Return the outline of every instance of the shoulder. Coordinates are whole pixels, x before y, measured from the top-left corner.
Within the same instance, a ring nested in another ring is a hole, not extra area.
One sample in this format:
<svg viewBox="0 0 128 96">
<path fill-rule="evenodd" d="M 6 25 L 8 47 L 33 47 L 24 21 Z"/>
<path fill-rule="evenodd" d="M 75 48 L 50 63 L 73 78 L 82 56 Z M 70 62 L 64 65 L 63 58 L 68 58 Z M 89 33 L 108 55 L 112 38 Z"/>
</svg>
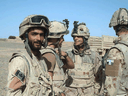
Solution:
<svg viewBox="0 0 128 96">
<path fill-rule="evenodd" d="M 23 58 L 19 56 L 20 57 L 16 57 L 12 59 L 9 63 L 9 68 L 8 66 L 9 70 L 10 75 L 11 74 L 15 73 L 16 70 L 19 70 L 25 74 L 27 73 L 25 73 L 27 69 L 27 65 L 26 67 L 27 63 L 24 58 Z"/>
<path fill-rule="evenodd" d="M 53 48 L 48 46 L 48 47 L 41 49 L 40 51 L 42 55 L 46 53 L 53 53 L 54 54 L 55 53 L 55 49 L 53 49 Z"/>
<path fill-rule="evenodd" d="M 111 48 L 107 56 L 107 58 L 116 59 L 123 59 L 123 54 L 118 48 L 114 47 L 112 48 Z"/>
<path fill-rule="evenodd" d="M 52 52 L 48 52 L 44 54 L 43 53 L 43 57 L 47 64 L 47 62 L 55 62 L 56 60 L 55 54 L 51 53 Z"/>
</svg>

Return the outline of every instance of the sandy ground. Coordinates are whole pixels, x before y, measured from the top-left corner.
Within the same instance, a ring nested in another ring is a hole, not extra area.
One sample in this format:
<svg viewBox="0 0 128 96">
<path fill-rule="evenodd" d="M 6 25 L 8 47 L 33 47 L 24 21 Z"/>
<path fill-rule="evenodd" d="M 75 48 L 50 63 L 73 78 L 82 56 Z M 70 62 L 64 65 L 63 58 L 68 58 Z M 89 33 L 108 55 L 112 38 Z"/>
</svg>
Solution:
<svg viewBox="0 0 128 96">
<path fill-rule="evenodd" d="M 3 40 L 5 39 L 1 40 L 0 38 L 0 69 L 1 67 L 0 72 L 0 96 L 6 96 L 6 90 L 7 90 L 6 86 L 7 82 L 8 68 L 8 64 L 9 60 L 11 57 L 12 53 L 13 53 L 19 50 L 24 50 L 24 46 L 22 42 L 18 40 L 19 41 L 15 40 Z M 73 43 L 71 42 L 64 42 L 62 45 L 62 50 L 66 51 L 67 50 L 71 48 L 72 48 Z"/>
</svg>

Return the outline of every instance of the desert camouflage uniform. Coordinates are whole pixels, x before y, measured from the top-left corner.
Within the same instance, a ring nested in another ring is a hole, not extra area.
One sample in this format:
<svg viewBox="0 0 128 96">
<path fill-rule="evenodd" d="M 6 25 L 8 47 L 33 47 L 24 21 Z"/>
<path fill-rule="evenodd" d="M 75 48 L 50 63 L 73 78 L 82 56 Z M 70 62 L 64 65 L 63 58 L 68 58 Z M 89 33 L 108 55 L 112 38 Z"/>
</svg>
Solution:
<svg viewBox="0 0 128 96">
<path fill-rule="evenodd" d="M 81 57 L 81 56 L 77 54 L 77 50 L 75 49 L 71 50 L 73 51 L 68 51 L 69 56 L 71 57 L 75 65 L 75 68 L 73 69 L 69 69 L 68 76 L 69 74 L 69 77 L 66 83 L 67 87 L 68 87 L 66 91 L 66 96 L 93 96 L 98 95 L 101 87 L 100 86 L 102 85 L 100 85 L 102 81 L 102 77 L 100 76 L 102 76 L 101 72 L 102 74 L 101 60 L 100 56 L 95 52 L 94 52 L 89 49 L 84 51 L 84 57 Z"/>
<path fill-rule="evenodd" d="M 29 43 L 28 32 L 30 28 L 39 28 L 39 30 L 41 30 L 40 27 L 41 28 L 45 29 L 44 36 L 45 40 L 47 37 L 47 35 L 49 32 L 48 28 L 50 25 L 49 21 L 47 17 L 42 15 L 29 15 L 31 16 L 27 16 L 20 25 L 19 28 L 19 37 L 24 40 L 24 45 L 25 51 L 21 52 L 20 51 L 13 54 L 12 57 L 9 62 L 9 67 L 8 82 L 7 86 L 8 90 L 7 92 L 7 96 L 48 96 L 51 92 L 52 94 L 52 81 L 50 75 L 49 75 L 47 70 L 47 66 L 42 58 L 40 52 L 37 57 L 36 55 L 32 53 L 33 51 L 30 47 Z M 43 41 L 43 47 L 45 47 L 44 45 L 46 45 L 46 39 L 44 43 Z M 34 38 L 34 40 L 37 40 L 37 38 Z M 39 50 L 35 51 L 38 52 L 39 52 Z"/>
<path fill-rule="evenodd" d="M 47 71 L 47 67 L 43 59 L 40 60 L 40 61 L 36 59 L 36 58 L 32 53 L 32 57 L 31 59 L 27 52 L 19 52 L 18 53 L 14 53 L 11 59 L 10 58 L 9 68 L 8 83 L 7 87 L 10 89 L 8 89 L 7 96 L 21 96 L 19 95 L 26 96 L 48 96 L 48 95 L 50 92 L 52 83 L 50 79 L 51 79 Z M 14 77 L 18 77 L 16 78 L 18 79 L 22 82 L 22 86 L 20 88 L 12 89 L 9 88 L 12 81 L 13 81 Z M 19 70 L 19 73 L 17 73 L 18 71 L 16 70 Z"/>
<path fill-rule="evenodd" d="M 66 73 L 64 73 L 63 66 L 64 65 L 62 61 L 61 59 L 60 61 L 58 54 L 57 55 L 56 50 L 48 46 L 47 47 L 47 48 L 40 50 L 42 55 L 44 55 L 46 53 L 50 53 L 55 55 L 56 61 L 55 67 L 53 71 L 53 91 L 56 93 L 54 94 L 58 96 L 61 94 L 59 93 L 64 93 L 65 89 L 65 83 L 66 77 Z"/>
<path fill-rule="evenodd" d="M 127 60 L 128 55 L 127 50 L 128 52 L 128 40 L 127 42 L 128 35 L 123 36 L 123 35 L 118 38 L 120 39 L 125 39 L 123 40 L 119 40 L 115 42 L 117 44 L 113 47 L 112 47 L 108 53 L 105 58 L 106 62 L 106 67 L 105 74 L 106 72 L 105 88 L 105 94 L 106 92 L 105 96 L 128 96 L 128 58 Z"/>
</svg>

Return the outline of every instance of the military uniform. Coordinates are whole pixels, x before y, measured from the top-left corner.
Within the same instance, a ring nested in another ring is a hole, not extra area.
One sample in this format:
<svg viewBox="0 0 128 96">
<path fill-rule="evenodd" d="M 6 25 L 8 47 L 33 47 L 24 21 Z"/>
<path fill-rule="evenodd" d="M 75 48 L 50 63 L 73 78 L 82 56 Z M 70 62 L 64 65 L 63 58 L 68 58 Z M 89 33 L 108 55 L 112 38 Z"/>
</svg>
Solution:
<svg viewBox="0 0 128 96">
<path fill-rule="evenodd" d="M 24 39 L 24 45 L 25 51 L 21 51 L 14 53 L 13 54 L 9 62 L 9 67 L 8 82 L 7 86 L 8 90 L 7 92 L 7 96 L 46 96 L 51 95 L 52 91 L 52 81 L 50 75 L 49 75 L 47 70 L 47 66 L 45 63 L 45 62 L 41 56 L 40 52 L 39 51 L 41 47 L 41 43 L 43 43 L 43 46 L 44 48 L 46 44 L 46 39 L 44 43 L 43 41 L 45 37 L 45 40 L 47 37 L 49 32 L 48 28 L 50 25 L 48 18 L 42 15 L 31 15 L 27 17 L 26 17 L 20 25 L 19 28 L 19 36 L 23 41 Z M 33 42 L 35 43 L 35 41 L 40 42 L 42 42 L 36 46 L 36 44 L 29 44 L 31 43 L 29 42 Z M 41 34 L 44 34 L 45 36 L 41 36 Z M 36 34 L 34 35 L 31 34 Z M 44 37 L 42 38 L 40 37 Z M 40 38 L 42 39 L 39 39 Z"/>
<path fill-rule="evenodd" d="M 128 63 L 127 59 L 128 53 L 127 54 L 128 49 L 127 45 L 128 47 L 128 45 L 127 41 L 126 41 L 128 37 L 128 35 L 124 35 L 126 36 L 121 36 L 118 38 L 124 39 L 125 37 L 125 40 L 119 40 L 115 42 L 116 44 L 115 46 L 111 48 L 105 58 L 106 62 L 106 68 L 105 72 L 106 76 L 105 86 L 106 90 L 105 89 L 106 95 L 107 96 L 127 96 L 128 94 Z"/>
<path fill-rule="evenodd" d="M 56 61 L 55 65 L 50 65 L 55 67 L 51 69 L 53 69 L 53 90 L 55 93 L 55 95 L 59 96 L 60 93 L 64 93 L 65 91 L 65 86 L 66 74 L 63 69 L 63 65 L 64 65 L 62 61 L 61 59 L 60 61 L 58 54 L 57 55 L 56 50 L 48 46 L 47 47 L 47 48 L 43 50 L 42 48 L 41 53 L 43 55 L 49 53 L 54 54 Z M 51 71 L 50 69 L 49 71 Z"/>
<path fill-rule="evenodd" d="M 9 88 L 7 95 L 8 96 L 21 96 L 19 95 L 26 96 L 42 96 L 42 95 L 44 96 L 49 94 L 51 89 L 50 85 L 52 85 L 52 82 L 50 81 L 50 77 L 48 73 L 47 72 L 47 67 L 43 59 L 42 60 L 42 57 L 40 61 L 36 59 L 37 58 L 33 55 L 32 54 L 33 58 L 34 59 L 30 58 L 30 57 L 27 53 L 17 52 L 19 53 L 14 53 L 11 59 L 10 58 L 9 68 L 8 83 L 7 87 Z M 16 89 L 10 89 L 12 88 L 10 87 L 14 85 L 11 85 L 14 77 L 18 77 L 16 78 L 18 79 L 22 82 L 21 87 L 17 89 L 17 87 L 14 88 Z"/>
<path fill-rule="evenodd" d="M 71 60 L 72 59 L 67 58 L 63 58 L 64 60 L 61 59 L 62 56 L 66 56 L 64 55 L 67 53 L 61 51 L 61 45 L 63 41 L 64 41 L 63 36 L 69 33 L 68 28 L 68 20 L 66 19 L 64 20 L 62 21 L 67 21 L 66 24 L 61 22 L 55 21 L 51 21 L 51 25 L 49 29 L 48 41 L 48 45 L 50 45 L 45 48 L 45 49 L 40 50 L 42 55 L 45 59 L 46 62 L 49 69 L 48 70 L 49 73 L 53 79 L 53 91 L 55 92 L 55 96 L 57 96 L 64 95 L 65 91 L 65 87 L 66 73 L 65 73 L 67 66 L 65 67 L 66 64 L 64 63 L 67 63 L 68 66 L 68 63 L 67 62 Z M 57 48 L 58 50 L 58 54 L 55 49 Z M 66 53 L 63 55 L 60 53 Z M 54 60 L 51 60 L 52 59 Z"/>
<path fill-rule="evenodd" d="M 69 77 L 67 83 L 65 84 L 69 87 L 66 92 L 66 96 L 94 96 L 95 94 L 99 94 L 100 85 L 102 81 L 101 77 L 100 76 L 101 71 L 102 73 L 101 69 L 102 71 L 101 64 L 101 59 L 99 55 L 97 55 L 99 54 L 90 50 L 91 49 L 84 51 L 84 55 L 85 54 L 82 58 L 81 56 L 77 54 L 77 50 L 73 49 L 72 51 L 68 51 L 69 56 L 71 57 L 75 65 L 75 68 L 73 69 L 69 69 L 68 73 Z"/>
<path fill-rule="evenodd" d="M 69 50 L 68 53 L 70 57 L 73 61 L 75 65 L 75 68 L 68 71 L 68 79 L 66 83 L 67 87 L 66 94 L 68 96 L 93 96 L 97 95 L 102 94 L 101 90 L 103 90 L 102 85 L 102 73 L 101 58 L 98 53 L 91 50 L 88 44 L 88 39 L 90 36 L 89 29 L 87 28 L 85 23 L 81 23 L 77 24 L 78 22 L 79 21 L 74 21 L 74 28 L 73 28 L 71 36 L 73 37 L 74 41 L 74 45 L 73 49 Z"/>
<path fill-rule="evenodd" d="M 128 66 L 127 68 L 128 64 L 127 58 L 128 56 L 127 50 L 128 51 L 128 33 L 128 10 L 125 8 L 119 8 L 119 10 L 115 11 L 110 21 L 109 26 L 109 27 L 113 27 L 114 31 L 115 29 L 116 34 L 118 37 L 118 39 L 114 41 L 115 44 L 116 45 L 109 49 L 108 51 L 105 55 L 103 59 L 103 62 L 105 66 L 105 73 L 106 77 L 105 84 L 105 96 L 127 96 L 128 94 Z"/>
</svg>

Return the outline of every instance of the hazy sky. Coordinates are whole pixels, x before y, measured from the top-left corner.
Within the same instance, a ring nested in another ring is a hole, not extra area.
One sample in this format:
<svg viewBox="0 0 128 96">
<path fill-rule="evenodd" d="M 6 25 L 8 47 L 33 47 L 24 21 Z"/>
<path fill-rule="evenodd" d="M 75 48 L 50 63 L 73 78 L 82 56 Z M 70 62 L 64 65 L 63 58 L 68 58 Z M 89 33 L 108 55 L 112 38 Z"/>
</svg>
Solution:
<svg viewBox="0 0 128 96">
<path fill-rule="evenodd" d="M 70 21 L 69 28 L 70 33 L 66 36 L 64 37 L 65 39 L 65 41 L 73 41 L 73 40 L 71 36 L 71 32 L 73 28 L 73 22 L 75 21 L 79 21 L 79 23 L 84 22 L 85 22 L 87 26 L 90 31 L 90 35 L 93 36 L 97 36 L 101 37 L 103 35 L 116 36 L 114 31 L 113 28 L 109 28 L 108 26 L 111 18 L 114 12 L 120 8 L 124 8 L 128 9 L 128 0 L 0 0 L 0 14 L 1 12 L 0 19 L 0 34 L 1 32 L 0 38 L 7 38 L 11 35 L 14 36 L 18 36 L 19 34 L 19 26 L 23 19 L 29 15 L 34 14 L 39 14 L 44 15 L 48 17 L 50 21 L 56 20 L 57 21 L 61 21 L 65 19 L 67 19 Z"/>
</svg>

